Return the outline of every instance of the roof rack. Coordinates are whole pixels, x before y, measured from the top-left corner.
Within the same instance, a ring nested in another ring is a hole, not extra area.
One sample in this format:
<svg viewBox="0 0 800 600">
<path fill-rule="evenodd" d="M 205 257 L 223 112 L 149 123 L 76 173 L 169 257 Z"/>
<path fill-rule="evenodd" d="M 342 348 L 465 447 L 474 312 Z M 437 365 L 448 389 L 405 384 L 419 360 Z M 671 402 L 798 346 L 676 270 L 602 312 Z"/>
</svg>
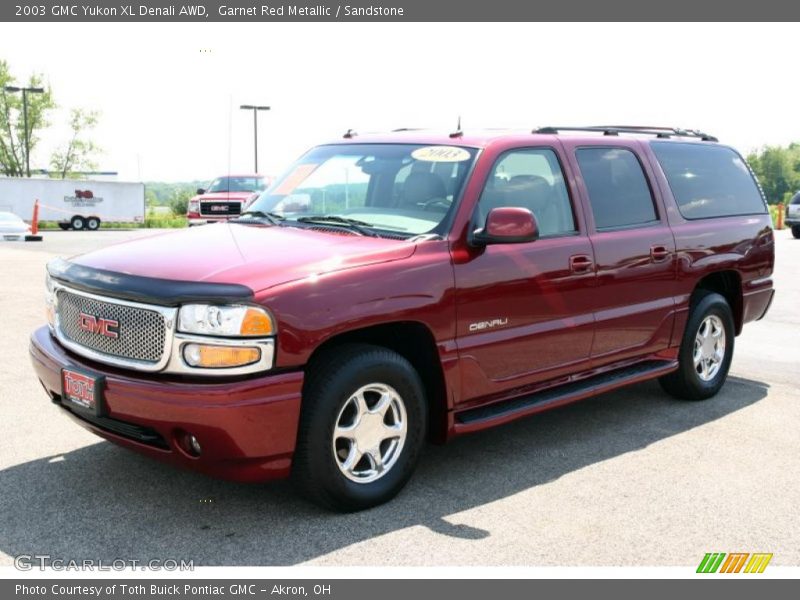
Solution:
<svg viewBox="0 0 800 600">
<path fill-rule="evenodd" d="M 698 138 L 704 141 L 717 142 L 717 138 L 706 133 L 696 130 L 667 127 L 647 126 L 632 126 L 603 125 L 599 126 L 573 127 L 554 126 L 540 127 L 533 130 L 532 133 L 539 134 L 557 134 L 563 131 L 590 132 L 596 132 L 608 136 L 616 136 L 622 133 L 627 133 L 649 135 L 653 135 L 659 138 L 684 137 Z"/>
</svg>

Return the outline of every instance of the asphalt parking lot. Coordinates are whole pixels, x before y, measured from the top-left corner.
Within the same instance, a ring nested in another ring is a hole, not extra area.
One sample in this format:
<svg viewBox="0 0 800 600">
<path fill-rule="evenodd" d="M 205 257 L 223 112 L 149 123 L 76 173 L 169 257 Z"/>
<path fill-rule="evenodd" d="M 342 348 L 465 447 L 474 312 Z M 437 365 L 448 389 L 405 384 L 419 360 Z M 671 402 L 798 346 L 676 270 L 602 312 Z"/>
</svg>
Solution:
<svg viewBox="0 0 800 600">
<path fill-rule="evenodd" d="M 96 233 L 45 232 L 45 242 L 0 244 L 0 313 L 4 316 L 0 346 L 0 565 L 9 565 L 19 554 L 46 554 L 65 559 L 192 559 L 196 565 L 287 565 L 305 563 L 332 565 L 696 565 L 706 552 L 772 552 L 774 565 L 800 565 L 800 385 L 800 244 L 786 231 L 777 232 L 776 298 L 767 319 L 747 326 L 737 342 L 731 376 L 721 395 L 703 403 L 672 401 L 653 381 L 440 446 L 429 446 L 410 485 L 393 503 L 359 514 L 328 514 L 296 498 L 287 482 L 258 485 L 234 484 L 167 467 L 100 440 L 75 425 L 50 404 L 34 376 L 28 360 L 28 334 L 44 322 L 43 295 L 44 266 L 47 261 L 150 232 L 114 230 Z"/>
</svg>

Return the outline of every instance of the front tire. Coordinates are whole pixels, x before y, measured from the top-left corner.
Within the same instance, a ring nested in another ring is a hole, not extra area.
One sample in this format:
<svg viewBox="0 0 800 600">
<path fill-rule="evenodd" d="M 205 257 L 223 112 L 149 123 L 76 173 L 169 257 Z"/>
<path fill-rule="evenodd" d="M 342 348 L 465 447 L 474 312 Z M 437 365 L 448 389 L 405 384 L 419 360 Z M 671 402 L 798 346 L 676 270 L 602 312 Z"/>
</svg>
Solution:
<svg viewBox="0 0 800 600">
<path fill-rule="evenodd" d="M 70 222 L 70 225 L 73 231 L 81 231 L 85 229 L 85 221 L 83 217 L 79 216 L 73 216 Z"/>
<path fill-rule="evenodd" d="M 791 229 L 792 234 L 795 239 L 800 239 L 800 225 L 793 225 Z"/>
<path fill-rule="evenodd" d="M 721 294 L 701 289 L 694 299 L 679 352 L 679 369 L 658 379 L 662 388 L 676 398 L 688 400 L 705 400 L 717 394 L 725 382 L 730 366 L 733 354 L 735 332 L 732 311 L 726 299 Z"/>
<path fill-rule="evenodd" d="M 310 365 L 303 394 L 303 405 L 296 449 L 293 460 L 293 479 L 303 495 L 320 506 L 339 511 L 356 511 L 382 504 L 397 495 L 409 479 L 416 465 L 425 437 L 427 426 L 427 411 L 423 385 L 417 372 L 407 360 L 395 352 L 376 346 L 356 344 L 339 347 L 317 359 Z"/>
</svg>

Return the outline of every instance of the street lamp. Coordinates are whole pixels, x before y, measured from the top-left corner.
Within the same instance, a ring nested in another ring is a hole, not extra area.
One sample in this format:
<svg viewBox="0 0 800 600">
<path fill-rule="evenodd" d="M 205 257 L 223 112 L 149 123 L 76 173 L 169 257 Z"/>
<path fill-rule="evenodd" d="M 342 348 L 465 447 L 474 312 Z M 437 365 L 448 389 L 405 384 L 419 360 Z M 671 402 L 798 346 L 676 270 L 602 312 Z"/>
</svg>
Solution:
<svg viewBox="0 0 800 600">
<path fill-rule="evenodd" d="M 23 104 L 23 118 L 24 138 L 26 161 L 26 174 L 29 179 L 31 175 L 30 168 L 30 161 L 29 157 L 30 151 L 30 132 L 28 126 L 27 94 L 30 93 L 43 94 L 45 89 L 38 87 L 31 87 L 21 88 L 14 86 L 5 86 L 3 91 L 10 93 L 22 92 Z"/>
<path fill-rule="evenodd" d="M 254 159 L 255 169 L 254 174 L 258 174 L 258 132 L 257 117 L 258 111 L 266 111 L 270 110 L 270 106 L 246 105 L 241 105 L 240 109 L 253 111 L 254 125 Z"/>
</svg>

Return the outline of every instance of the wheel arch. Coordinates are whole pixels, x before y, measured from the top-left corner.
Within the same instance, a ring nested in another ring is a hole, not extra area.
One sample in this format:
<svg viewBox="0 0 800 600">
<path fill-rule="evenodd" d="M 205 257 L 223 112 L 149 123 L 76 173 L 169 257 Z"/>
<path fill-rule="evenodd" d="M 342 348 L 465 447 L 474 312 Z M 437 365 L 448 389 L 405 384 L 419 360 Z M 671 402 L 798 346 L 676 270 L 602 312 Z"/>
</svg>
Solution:
<svg viewBox="0 0 800 600">
<path fill-rule="evenodd" d="M 382 347 L 396 352 L 410 362 L 420 376 L 425 390 L 428 408 L 428 419 L 429 425 L 428 436 L 430 440 L 438 443 L 445 440 L 447 425 L 447 392 L 444 373 L 433 333 L 426 324 L 416 321 L 396 321 L 373 325 L 340 333 L 329 338 L 316 347 L 309 358 L 308 365 L 320 359 L 341 345 L 360 343 Z"/>
<path fill-rule="evenodd" d="M 737 270 L 728 270 L 718 271 L 705 276 L 697 283 L 692 296 L 692 303 L 694 303 L 697 296 L 698 291 L 702 290 L 716 292 L 723 296 L 727 301 L 733 314 L 735 331 L 737 336 L 741 333 L 743 325 L 743 306 L 742 283 L 741 276 Z"/>
</svg>

